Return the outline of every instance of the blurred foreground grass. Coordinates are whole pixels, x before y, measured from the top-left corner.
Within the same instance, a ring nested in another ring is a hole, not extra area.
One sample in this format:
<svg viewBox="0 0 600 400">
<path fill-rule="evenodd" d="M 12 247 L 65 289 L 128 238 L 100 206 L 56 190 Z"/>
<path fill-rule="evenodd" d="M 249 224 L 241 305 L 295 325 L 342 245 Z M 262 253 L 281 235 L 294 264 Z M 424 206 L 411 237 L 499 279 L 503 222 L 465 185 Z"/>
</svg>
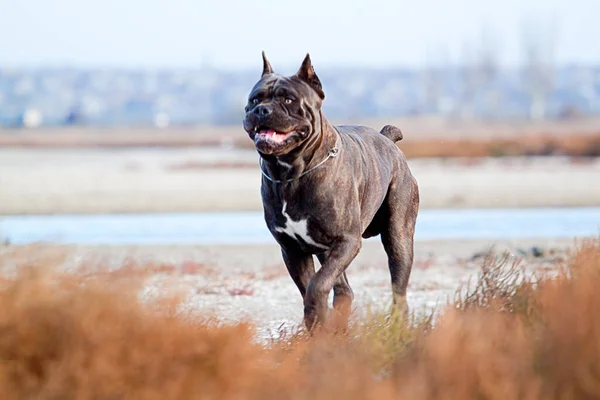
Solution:
<svg viewBox="0 0 600 400">
<path fill-rule="evenodd" d="M 458 290 L 455 298 L 433 315 L 412 316 L 408 322 L 376 310 L 363 320 L 353 320 L 349 331 L 343 335 L 316 334 L 313 338 L 301 331 L 284 334 L 265 345 L 254 342 L 252 324 L 222 324 L 214 320 L 200 319 L 179 311 L 180 298 L 167 292 L 159 298 L 140 300 L 139 291 L 145 266 L 129 266 L 120 272 L 91 274 L 86 270 L 64 273 L 52 268 L 59 260 L 36 261 L 21 254 L 17 259 L 5 251 L 0 257 L 0 267 L 5 271 L 17 266 L 16 273 L 0 281 L 0 398 L 5 399 L 338 399 L 583 399 L 600 397 L 600 290 L 600 238 L 580 242 L 556 272 L 533 277 L 525 274 L 515 265 L 508 265 L 506 259 L 484 259 L 477 281 Z M 148 273 L 155 273 L 155 266 L 149 265 Z"/>
</svg>

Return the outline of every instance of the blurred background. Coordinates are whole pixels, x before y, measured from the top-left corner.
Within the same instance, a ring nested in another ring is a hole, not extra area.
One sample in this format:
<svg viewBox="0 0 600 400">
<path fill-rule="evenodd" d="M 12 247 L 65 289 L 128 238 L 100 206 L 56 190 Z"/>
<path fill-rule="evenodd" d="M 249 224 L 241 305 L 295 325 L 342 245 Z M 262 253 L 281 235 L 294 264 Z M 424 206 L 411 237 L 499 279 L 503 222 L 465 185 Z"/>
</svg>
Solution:
<svg viewBox="0 0 600 400">
<path fill-rule="evenodd" d="M 440 0 L 416 2 L 396 2 L 380 0 L 350 4 L 337 0 L 282 4 L 269 0 L 216 2 L 176 0 L 133 0 L 96 2 L 69 0 L 46 2 L 39 0 L 13 1 L 3 0 L 0 36 L 3 51 L 0 57 L 0 124 L 5 127 L 118 126 L 239 125 L 248 91 L 257 78 L 261 65 L 260 52 L 265 49 L 276 69 L 283 73 L 294 73 L 306 52 L 310 52 L 328 95 L 325 110 L 332 119 L 432 116 L 456 119 L 517 120 L 561 119 L 591 116 L 600 114 L 600 48 L 593 43 L 600 35 L 600 28 L 594 19 L 600 11 L 600 3 L 591 0 L 557 1 L 528 0 L 490 1 L 461 0 L 450 3 Z"/>
<path fill-rule="evenodd" d="M 326 92 L 324 112 L 333 123 L 362 123 L 378 129 L 389 122 L 401 127 L 405 138 L 399 145 L 407 155 L 422 189 L 422 209 L 592 207 L 600 205 L 600 153 L 600 47 L 599 2 L 591 0 L 419 1 L 374 0 L 351 3 L 335 0 L 280 3 L 275 1 L 107 0 L 103 2 L 79 0 L 0 0 L 0 215 L 149 213 L 261 211 L 257 155 L 241 126 L 247 95 L 262 71 L 261 51 L 265 51 L 277 73 L 294 74 L 308 51 Z"/>
</svg>

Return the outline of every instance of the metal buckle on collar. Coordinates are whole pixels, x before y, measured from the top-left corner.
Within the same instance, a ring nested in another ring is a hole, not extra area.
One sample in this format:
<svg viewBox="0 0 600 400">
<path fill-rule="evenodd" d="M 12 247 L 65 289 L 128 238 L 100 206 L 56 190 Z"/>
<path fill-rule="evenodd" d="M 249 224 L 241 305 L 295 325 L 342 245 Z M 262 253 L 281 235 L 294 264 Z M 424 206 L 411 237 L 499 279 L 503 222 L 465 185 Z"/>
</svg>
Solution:
<svg viewBox="0 0 600 400">
<path fill-rule="evenodd" d="M 336 144 L 332 149 L 329 150 L 328 155 L 331 157 L 336 157 L 338 155 L 339 151 L 339 150 Z"/>
</svg>

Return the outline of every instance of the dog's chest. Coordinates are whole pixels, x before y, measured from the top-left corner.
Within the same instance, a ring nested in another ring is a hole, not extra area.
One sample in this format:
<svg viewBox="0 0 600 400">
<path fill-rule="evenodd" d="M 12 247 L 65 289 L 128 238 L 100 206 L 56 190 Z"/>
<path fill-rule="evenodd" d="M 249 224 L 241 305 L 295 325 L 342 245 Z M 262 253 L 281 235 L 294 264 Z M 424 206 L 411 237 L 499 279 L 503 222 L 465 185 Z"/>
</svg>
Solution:
<svg viewBox="0 0 600 400">
<path fill-rule="evenodd" d="M 305 243 L 311 246 L 318 248 L 326 249 L 326 246 L 315 241 L 313 237 L 310 234 L 308 227 L 308 218 L 303 218 L 295 219 L 290 216 L 287 209 L 287 202 L 284 201 L 282 206 L 281 213 L 284 219 L 274 227 L 275 232 L 283 233 L 296 240 L 300 239 Z"/>
</svg>

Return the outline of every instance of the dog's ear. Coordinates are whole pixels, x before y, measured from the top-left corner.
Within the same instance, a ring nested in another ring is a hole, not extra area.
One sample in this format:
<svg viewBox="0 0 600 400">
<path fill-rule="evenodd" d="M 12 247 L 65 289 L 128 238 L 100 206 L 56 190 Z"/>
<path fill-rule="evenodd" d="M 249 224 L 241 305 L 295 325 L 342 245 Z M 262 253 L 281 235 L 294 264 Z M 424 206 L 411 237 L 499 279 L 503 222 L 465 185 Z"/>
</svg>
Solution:
<svg viewBox="0 0 600 400">
<path fill-rule="evenodd" d="M 263 66 L 262 77 L 267 76 L 265 75 L 273 74 L 274 72 L 269 62 L 266 57 L 265 51 L 262 51 Z"/>
<path fill-rule="evenodd" d="M 310 56 L 308 52 L 300 68 L 296 74 L 297 77 L 301 79 L 307 83 L 317 92 L 321 99 L 325 99 L 325 95 L 320 81 L 314 70 L 311 60 Z"/>
</svg>

